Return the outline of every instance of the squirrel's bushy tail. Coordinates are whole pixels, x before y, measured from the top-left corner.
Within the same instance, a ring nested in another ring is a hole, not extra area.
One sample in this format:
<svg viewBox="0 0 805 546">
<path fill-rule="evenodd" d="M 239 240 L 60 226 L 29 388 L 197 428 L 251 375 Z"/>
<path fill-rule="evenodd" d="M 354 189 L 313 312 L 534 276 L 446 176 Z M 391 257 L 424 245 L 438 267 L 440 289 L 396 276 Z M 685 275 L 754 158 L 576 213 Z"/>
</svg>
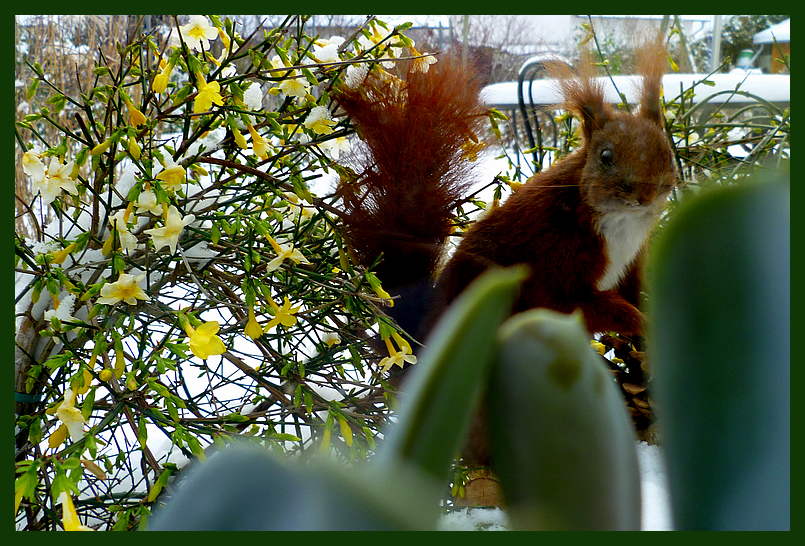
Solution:
<svg viewBox="0 0 805 546">
<path fill-rule="evenodd" d="M 407 73 L 402 79 L 382 71 L 372 71 L 360 86 L 340 90 L 337 101 L 351 119 L 365 146 L 356 166 L 357 180 L 342 184 L 339 190 L 344 202 L 344 218 L 349 242 L 361 262 L 369 266 L 382 256 L 377 272 L 387 290 L 395 290 L 426 280 L 430 282 L 441 253 L 443 244 L 451 229 L 451 211 L 471 184 L 471 162 L 464 157 L 467 146 L 478 140 L 486 111 L 479 98 L 480 87 L 471 70 L 454 57 L 442 57 L 425 72 L 419 71 L 414 63 L 410 63 Z"/>
</svg>

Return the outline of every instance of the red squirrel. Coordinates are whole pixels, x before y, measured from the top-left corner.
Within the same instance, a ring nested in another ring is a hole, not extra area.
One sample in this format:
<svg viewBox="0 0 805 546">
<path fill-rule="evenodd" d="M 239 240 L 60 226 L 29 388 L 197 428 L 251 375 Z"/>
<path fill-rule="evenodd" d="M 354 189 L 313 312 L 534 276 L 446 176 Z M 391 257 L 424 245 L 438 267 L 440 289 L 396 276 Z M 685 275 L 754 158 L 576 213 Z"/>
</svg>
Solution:
<svg viewBox="0 0 805 546">
<path fill-rule="evenodd" d="M 565 313 L 580 309 L 590 333 L 613 331 L 626 335 L 641 335 L 644 318 L 639 310 L 641 251 L 677 179 L 673 154 L 664 130 L 660 103 L 661 81 L 667 56 L 659 40 L 642 47 L 637 56 L 643 83 L 638 114 L 617 111 L 605 102 L 603 86 L 594 76 L 592 61 L 584 58 L 576 71 L 560 63 L 548 67 L 564 97 L 565 107 L 580 119 L 584 145 L 544 171 L 533 176 L 501 205 L 492 209 L 466 231 L 456 251 L 437 276 L 436 270 L 452 220 L 451 211 L 472 181 L 462 148 L 479 135 L 486 110 L 480 101 L 475 74 L 455 58 L 443 57 L 425 73 L 410 68 L 404 80 L 382 74 L 368 77 L 360 87 L 342 90 L 337 100 L 350 117 L 366 147 L 357 183 L 341 185 L 348 239 L 363 262 L 369 266 L 383 255 L 377 272 L 389 292 L 400 295 L 400 308 L 391 313 L 409 333 L 426 334 L 421 325 L 429 307 L 444 308 L 475 278 L 490 266 L 529 265 L 530 275 L 522 285 L 513 312 L 541 306 Z"/>
<path fill-rule="evenodd" d="M 452 224 L 451 212 L 473 182 L 464 147 L 478 138 L 488 109 L 480 102 L 476 75 L 455 58 L 443 57 L 425 73 L 410 69 L 404 79 L 373 73 L 357 88 L 342 90 L 337 98 L 366 146 L 357 168 L 357 180 L 340 185 L 347 239 L 364 266 L 378 265 L 376 270 L 387 291 L 400 297 L 389 313 L 405 331 L 423 340 L 437 317 L 462 290 L 488 267 L 526 264 L 530 271 L 514 304 L 513 313 L 538 306 L 568 313 L 580 308 L 589 332 L 615 331 L 624 335 L 641 335 L 644 317 L 639 309 L 641 251 L 677 178 L 671 148 L 664 132 L 659 90 L 667 53 L 659 41 L 645 46 L 638 56 L 643 85 L 637 115 L 617 111 L 605 102 L 602 84 L 594 78 L 592 61 L 584 58 L 577 71 L 558 64 L 549 67 L 563 95 L 566 107 L 580 119 L 584 145 L 527 181 L 501 205 L 489 211 L 469 228 L 441 272 L 437 271 Z M 484 406 L 482 402 L 472 422 L 462 456 L 466 465 L 491 465 Z M 389 381 L 398 382 L 404 370 L 393 371 Z"/>
</svg>

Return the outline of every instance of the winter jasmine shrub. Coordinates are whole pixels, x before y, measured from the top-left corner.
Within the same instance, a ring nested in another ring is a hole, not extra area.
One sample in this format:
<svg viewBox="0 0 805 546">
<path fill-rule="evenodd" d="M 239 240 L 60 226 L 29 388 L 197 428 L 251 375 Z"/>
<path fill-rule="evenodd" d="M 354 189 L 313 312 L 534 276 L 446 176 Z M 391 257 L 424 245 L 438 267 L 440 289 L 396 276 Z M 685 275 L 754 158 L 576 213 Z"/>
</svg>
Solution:
<svg viewBox="0 0 805 546">
<path fill-rule="evenodd" d="M 311 448 L 329 450 L 346 460 L 360 460 L 370 453 L 390 410 L 381 372 L 393 359 L 412 361 L 410 345 L 385 317 L 386 299 L 378 278 L 353 263 L 339 233 L 336 182 L 350 173 L 334 161 L 351 153 L 351 132 L 330 96 L 339 85 L 358 85 L 370 70 L 383 70 L 408 56 L 421 56 L 401 30 L 372 17 L 346 36 L 317 36 L 307 29 L 305 16 L 289 16 L 277 25 L 246 29 L 235 19 L 198 15 L 164 18 L 144 31 L 138 20 L 128 41 L 115 44 L 115 55 L 97 53 L 91 78 L 81 77 L 70 91 L 52 77 L 53 64 L 29 57 L 18 74 L 32 92 L 16 127 L 17 158 L 28 196 L 15 241 L 17 280 L 15 517 L 18 530 L 124 530 L 142 527 L 169 480 L 189 458 L 202 458 L 209 447 L 245 435 L 273 450 L 295 453 Z M 391 354 L 385 355 L 376 339 L 380 324 Z"/>
</svg>

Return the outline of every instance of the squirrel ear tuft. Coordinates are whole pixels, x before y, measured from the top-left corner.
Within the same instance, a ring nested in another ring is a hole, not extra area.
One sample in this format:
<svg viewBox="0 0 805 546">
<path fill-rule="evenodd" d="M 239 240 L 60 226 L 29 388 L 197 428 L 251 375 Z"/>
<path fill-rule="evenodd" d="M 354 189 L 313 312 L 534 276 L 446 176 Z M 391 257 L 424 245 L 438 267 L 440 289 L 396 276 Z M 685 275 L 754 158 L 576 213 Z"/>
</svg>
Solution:
<svg viewBox="0 0 805 546">
<path fill-rule="evenodd" d="M 661 127 L 664 125 L 664 118 L 661 107 L 660 101 L 662 85 L 662 79 L 668 60 L 668 52 L 665 46 L 664 38 L 662 33 L 652 40 L 647 42 L 638 49 L 636 57 L 637 68 L 643 79 L 639 115 L 644 118 L 655 123 Z"/>
<path fill-rule="evenodd" d="M 583 51 L 580 62 L 576 69 L 560 61 L 546 62 L 545 66 L 549 75 L 556 80 L 564 99 L 564 107 L 579 116 L 582 122 L 582 128 L 586 141 L 590 139 L 593 132 L 601 128 L 612 115 L 611 107 L 604 101 L 604 90 L 602 84 L 597 80 L 593 63 L 589 52 Z"/>
</svg>

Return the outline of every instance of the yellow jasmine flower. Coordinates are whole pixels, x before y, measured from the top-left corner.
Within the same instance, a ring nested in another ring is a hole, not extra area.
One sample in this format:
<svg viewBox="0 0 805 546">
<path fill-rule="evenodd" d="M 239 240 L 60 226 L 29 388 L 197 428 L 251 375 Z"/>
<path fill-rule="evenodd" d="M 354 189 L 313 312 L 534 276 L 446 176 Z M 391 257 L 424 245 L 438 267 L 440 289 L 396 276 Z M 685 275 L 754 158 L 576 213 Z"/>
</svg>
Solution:
<svg viewBox="0 0 805 546">
<path fill-rule="evenodd" d="M 145 230 L 145 233 L 151 235 L 156 252 L 166 246 L 170 248 L 171 254 L 175 253 L 179 238 L 185 226 L 191 223 L 195 220 L 195 216 L 191 214 L 183 217 L 173 204 L 165 211 L 164 226 Z"/>
<path fill-rule="evenodd" d="M 286 247 L 278 244 L 271 236 L 265 235 L 274 250 L 278 256 L 266 264 L 266 272 L 271 272 L 279 268 L 286 259 L 289 259 L 296 264 L 302 263 L 306 264 L 310 264 L 303 254 L 292 245 Z"/>
<path fill-rule="evenodd" d="M 394 306 L 394 301 L 391 295 L 384 289 L 382 287 L 380 280 L 371 272 L 367 272 L 365 275 L 366 280 L 372 289 L 379 297 L 384 299 L 387 306 L 392 307 Z"/>
<path fill-rule="evenodd" d="M 66 426 L 62 424 L 49 436 L 48 441 L 48 448 L 55 449 L 59 447 L 67 438 L 68 430 Z"/>
<path fill-rule="evenodd" d="M 152 90 L 157 94 L 165 93 L 174 65 L 161 60 L 160 63 L 161 70 L 154 78 L 152 85 Z"/>
<path fill-rule="evenodd" d="M 263 334 L 263 330 L 256 319 L 253 307 L 249 307 L 248 312 L 248 320 L 246 326 L 244 330 L 245 334 L 254 340 L 258 338 Z"/>
<path fill-rule="evenodd" d="M 430 65 L 435 64 L 437 61 L 436 57 L 432 55 L 427 55 L 427 56 L 419 58 L 413 60 L 411 68 L 412 72 L 419 72 L 424 73 L 428 72 Z M 415 47 L 410 47 L 412 56 L 418 56 L 422 55 Z"/>
<path fill-rule="evenodd" d="M 160 173 L 156 175 L 156 179 L 163 181 L 167 185 L 168 189 L 174 189 L 184 183 L 186 176 L 186 172 L 184 168 L 178 165 L 174 165 L 161 171 Z"/>
<path fill-rule="evenodd" d="M 63 249 L 52 253 L 51 263 L 56 264 L 62 264 L 68 255 L 74 251 L 76 247 L 76 243 L 72 243 Z"/>
<path fill-rule="evenodd" d="M 77 189 L 75 185 L 75 181 L 71 176 L 74 164 L 73 160 L 63 165 L 56 157 L 53 157 L 47 171 L 47 177 L 67 192 L 74 195 L 77 194 Z"/>
<path fill-rule="evenodd" d="M 248 145 L 244 136 L 237 128 L 231 128 L 234 139 L 239 148 L 243 149 L 247 149 Z"/>
<path fill-rule="evenodd" d="M 135 276 L 121 272 L 117 281 L 113 283 L 107 283 L 101 289 L 101 296 L 95 303 L 111 305 L 123 301 L 130 305 L 136 305 L 138 300 L 149 300 L 148 296 L 142 289 L 139 284 L 145 277 L 145 274 Z"/>
<path fill-rule="evenodd" d="M 200 15 L 191 15 L 188 23 L 179 27 L 182 38 L 187 46 L 192 50 L 200 51 L 202 48 L 209 49 L 209 41 L 215 39 L 219 34 L 217 29 L 210 24 L 206 16 Z"/>
<path fill-rule="evenodd" d="M 75 394 L 82 395 L 89 391 L 93 377 L 88 368 L 84 368 L 82 374 L 82 378 L 83 384 L 80 386 L 76 386 L 75 390 Z"/>
<path fill-rule="evenodd" d="M 106 151 L 111 147 L 112 143 L 111 139 L 108 139 L 103 142 L 97 145 L 90 150 L 90 155 L 98 155 Z"/>
<path fill-rule="evenodd" d="M 63 165 L 57 157 L 53 157 L 45 173 L 39 176 L 39 167 L 29 155 L 29 158 L 23 162 L 23 168 L 27 168 L 37 176 L 32 176 L 32 182 L 34 190 L 39 192 L 45 204 L 51 203 L 54 199 L 60 195 L 63 190 L 75 196 L 78 192 L 74 178 L 71 176 L 74 165 L 73 160 Z"/>
<path fill-rule="evenodd" d="M 468 161 L 472 162 L 476 162 L 478 159 L 478 153 L 486 147 L 485 143 L 479 141 L 475 141 L 468 139 L 461 145 L 462 153 L 462 158 Z"/>
<path fill-rule="evenodd" d="M 40 180 L 45 177 L 45 166 L 36 152 L 32 151 L 26 151 L 22 157 L 22 165 L 24 173 L 29 176 L 35 181 Z"/>
<path fill-rule="evenodd" d="M 125 384 L 127 389 L 131 391 L 137 390 L 138 386 L 135 377 L 132 375 L 127 378 L 127 379 Z"/>
<path fill-rule="evenodd" d="M 605 354 L 607 350 L 605 345 L 600 342 L 596 340 L 591 340 L 590 343 L 591 347 L 597 352 L 602 355 L 604 355 Z"/>
<path fill-rule="evenodd" d="M 339 335 L 335 332 L 326 332 L 322 337 L 322 341 L 328 346 L 336 345 L 341 343 L 341 339 Z"/>
<path fill-rule="evenodd" d="M 319 63 L 328 63 L 337 62 L 341 60 L 338 53 L 338 49 L 344 41 L 344 38 L 339 36 L 333 36 L 326 40 L 317 40 L 313 49 L 312 54 Z"/>
<path fill-rule="evenodd" d="M 219 38 L 221 39 L 224 47 L 224 50 L 228 50 L 230 45 L 231 41 L 229 37 L 223 29 L 219 28 L 217 29 Z"/>
<path fill-rule="evenodd" d="M 412 354 L 412 350 L 410 344 L 396 332 L 391 337 L 383 338 L 389 354 L 389 356 L 382 359 L 379 364 L 384 372 L 388 370 L 395 365 L 403 368 L 406 362 L 413 364 L 417 363 L 417 357 Z M 401 349 L 396 349 L 391 341 L 392 337 L 396 341 Z"/>
<path fill-rule="evenodd" d="M 64 401 L 57 407 L 55 412 L 56 416 L 66 428 L 70 438 L 74 441 L 80 440 L 84 435 L 84 428 L 85 421 L 81 411 L 75 405 L 76 393 L 70 388 L 65 389 Z"/>
<path fill-rule="evenodd" d="M 198 92 L 194 100 L 193 113 L 199 113 L 209 111 L 213 103 L 220 106 L 224 105 L 223 99 L 220 93 L 220 84 L 216 81 L 207 83 L 201 73 L 196 72 Z"/>
<path fill-rule="evenodd" d="M 127 252 L 131 252 L 136 249 L 137 241 L 137 237 L 129 231 L 128 220 L 134 204 L 130 204 L 125 210 L 120 210 L 113 215 L 110 219 L 110 224 L 117 233 L 117 239 L 120 247 Z M 111 232 L 102 250 L 105 255 L 110 255 L 115 236 L 114 233 Z"/>
<path fill-rule="evenodd" d="M 299 306 L 295 307 L 291 307 L 289 299 L 286 295 L 282 306 L 278 306 L 275 302 L 271 301 L 275 316 L 267 324 L 264 331 L 268 332 L 278 324 L 288 327 L 295 325 L 298 319 L 295 315 L 300 308 Z"/>
<path fill-rule="evenodd" d="M 148 120 L 144 114 L 138 109 L 135 106 L 128 98 L 124 97 L 124 101 L 128 109 L 130 125 L 135 127 L 146 124 Z"/>
<path fill-rule="evenodd" d="M 308 81 L 301 77 L 284 79 L 278 86 L 277 89 L 288 96 L 293 96 L 299 98 L 303 98 L 307 95 L 307 91 L 310 85 Z"/>
<path fill-rule="evenodd" d="M 215 335 L 220 329 L 220 324 L 216 321 L 209 321 L 204 323 L 197 328 L 194 328 L 188 324 L 184 324 L 184 329 L 189 339 L 189 345 L 192 353 L 199 358 L 206 360 L 209 356 L 222 354 L 226 351 L 226 347 L 219 336 Z"/>
<path fill-rule="evenodd" d="M 139 160 L 141 156 L 141 149 L 139 145 L 134 137 L 130 137 L 128 140 L 128 149 L 129 153 L 135 160 Z"/>
<path fill-rule="evenodd" d="M 266 141 L 264 137 L 257 132 L 252 125 L 248 125 L 247 128 L 252 138 L 252 147 L 254 155 L 261 159 L 266 159 L 268 156 L 267 150 L 268 146 Z"/>
<path fill-rule="evenodd" d="M 74 506 L 71 496 L 66 492 L 62 492 L 59 496 L 58 502 L 62 505 L 62 523 L 65 531 L 93 531 L 95 530 L 82 524 L 81 523 Z"/>
<path fill-rule="evenodd" d="M 163 212 L 161 204 L 157 200 L 156 194 L 149 189 L 143 191 L 139 194 L 137 202 L 135 204 L 137 212 L 147 211 L 156 216 L 161 215 Z"/>
<path fill-rule="evenodd" d="M 297 70 L 290 69 L 286 72 L 273 72 L 272 75 L 282 75 L 283 79 L 278 86 L 269 91 L 281 92 L 288 96 L 293 96 L 299 98 L 304 98 L 308 91 L 310 84 L 307 79 L 299 75 Z M 287 66 L 278 55 L 273 57 L 270 64 L 273 69 L 286 68 Z"/>
<path fill-rule="evenodd" d="M 337 123 L 331 119 L 330 114 L 327 108 L 323 106 L 317 106 L 312 108 L 309 114 L 303 123 L 305 127 L 320 135 L 328 134 L 333 132 L 332 126 Z"/>
</svg>

